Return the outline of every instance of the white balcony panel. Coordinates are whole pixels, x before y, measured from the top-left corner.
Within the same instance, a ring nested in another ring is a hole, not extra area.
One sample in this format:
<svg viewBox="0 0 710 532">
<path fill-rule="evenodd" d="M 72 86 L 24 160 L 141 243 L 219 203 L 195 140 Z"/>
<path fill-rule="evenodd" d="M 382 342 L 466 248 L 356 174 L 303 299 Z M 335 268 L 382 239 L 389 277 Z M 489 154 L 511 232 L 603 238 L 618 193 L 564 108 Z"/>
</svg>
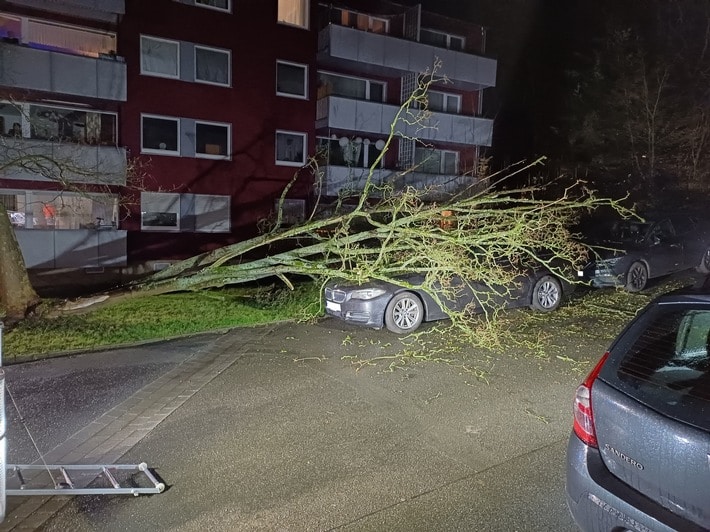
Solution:
<svg viewBox="0 0 710 532">
<path fill-rule="evenodd" d="M 125 266 L 127 262 L 127 232 L 122 230 L 97 230 L 89 229 L 67 230 L 46 230 L 14 229 L 27 268 L 65 268 L 110 267 Z"/>
<path fill-rule="evenodd" d="M 0 143 L 0 167 L 22 157 L 25 161 L 23 168 L 10 164 L 2 170 L 2 178 L 10 179 L 52 182 L 51 174 L 61 167 L 65 179 L 77 183 L 112 185 L 126 185 L 126 152 L 124 148 L 109 146 L 94 146 L 24 139 L 1 138 Z M 46 158 L 54 163 L 46 167 L 50 170 L 50 176 L 42 175 L 38 167 Z"/>
<path fill-rule="evenodd" d="M 0 85 L 24 89 L 44 91 L 60 94 L 118 101 L 126 101 L 126 64 L 116 60 L 75 55 L 39 49 L 7 43 L 0 43 Z"/>
<path fill-rule="evenodd" d="M 347 130 L 362 133 L 387 135 L 400 107 L 373 102 L 330 96 L 318 102 L 318 118 L 317 127 Z M 414 137 L 428 141 L 457 144 L 491 146 L 493 121 L 489 119 L 441 113 L 433 113 L 430 118 L 419 124 L 407 125 L 403 119 L 397 124 L 395 130 L 409 137 Z"/>
<path fill-rule="evenodd" d="M 372 182 L 376 187 L 372 189 L 370 197 L 381 197 L 381 185 L 389 185 L 394 192 L 404 190 L 407 186 L 427 191 L 425 198 L 430 199 L 443 199 L 451 195 L 473 187 L 480 181 L 476 178 L 471 176 L 443 175 L 418 172 L 400 172 L 392 170 L 378 169 L 373 171 Z M 370 169 L 328 165 L 323 168 L 323 179 L 321 193 L 326 196 L 337 196 L 341 194 L 357 194 L 363 191 Z"/>
<path fill-rule="evenodd" d="M 106 22 L 117 22 L 116 17 L 125 13 L 125 0 L 7 0 L 8 3 L 54 13 L 94 20 Z"/>
<path fill-rule="evenodd" d="M 322 30 L 319 35 L 318 62 L 321 67 L 347 68 L 362 72 L 387 76 L 400 76 L 409 72 L 419 73 L 432 70 L 435 62 L 438 58 L 442 65 L 439 74 L 448 77 L 454 87 L 464 90 L 477 90 L 495 86 L 497 62 L 493 59 L 398 38 L 386 35 L 367 32 L 343 26 L 332 24 Z"/>
</svg>

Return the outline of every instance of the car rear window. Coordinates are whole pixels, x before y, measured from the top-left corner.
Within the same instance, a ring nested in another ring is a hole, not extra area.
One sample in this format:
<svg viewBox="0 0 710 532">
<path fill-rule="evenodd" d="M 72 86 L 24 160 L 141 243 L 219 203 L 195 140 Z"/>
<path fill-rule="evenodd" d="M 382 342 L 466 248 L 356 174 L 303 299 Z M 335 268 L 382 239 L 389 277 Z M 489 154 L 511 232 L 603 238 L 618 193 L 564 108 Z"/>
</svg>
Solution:
<svg viewBox="0 0 710 532">
<path fill-rule="evenodd" d="M 616 370 L 616 379 L 626 392 L 645 404 L 664 414 L 705 429 L 710 427 L 707 412 L 710 400 L 710 309 L 685 306 L 661 306 L 645 320 L 640 321 L 635 328 L 627 332 L 632 337 L 630 342 L 622 342 L 615 347 L 625 352 L 621 358 Z"/>
</svg>

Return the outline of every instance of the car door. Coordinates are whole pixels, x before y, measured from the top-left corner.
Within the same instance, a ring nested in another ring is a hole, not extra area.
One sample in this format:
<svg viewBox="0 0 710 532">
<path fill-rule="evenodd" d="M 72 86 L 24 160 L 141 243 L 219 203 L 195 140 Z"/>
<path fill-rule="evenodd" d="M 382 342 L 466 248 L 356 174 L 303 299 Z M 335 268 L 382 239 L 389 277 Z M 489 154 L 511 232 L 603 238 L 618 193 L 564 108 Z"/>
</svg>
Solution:
<svg viewBox="0 0 710 532">
<path fill-rule="evenodd" d="M 674 227 L 670 219 L 664 219 L 651 225 L 646 236 L 646 240 L 647 260 L 649 264 L 650 275 L 653 277 L 670 273 L 685 269 L 683 254 L 683 246 L 682 242 L 678 237 Z"/>
</svg>

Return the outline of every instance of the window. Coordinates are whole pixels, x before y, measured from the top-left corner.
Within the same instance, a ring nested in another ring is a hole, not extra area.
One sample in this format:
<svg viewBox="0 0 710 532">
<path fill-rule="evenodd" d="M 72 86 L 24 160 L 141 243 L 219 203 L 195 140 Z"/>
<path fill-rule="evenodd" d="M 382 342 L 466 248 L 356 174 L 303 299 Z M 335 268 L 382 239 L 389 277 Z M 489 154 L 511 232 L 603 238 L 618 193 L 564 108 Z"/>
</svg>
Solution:
<svg viewBox="0 0 710 532">
<path fill-rule="evenodd" d="M 330 95 L 341 96 L 349 98 L 368 100 L 379 102 L 385 101 L 386 91 L 386 86 L 384 82 L 352 77 L 329 73 L 319 72 L 319 96 L 321 97 Z"/>
<path fill-rule="evenodd" d="M 164 77 L 175 78 L 179 78 L 179 43 L 175 41 L 170 41 L 153 37 L 141 36 L 141 73 L 144 74 Z"/>
<path fill-rule="evenodd" d="M 116 227 L 118 220 L 118 197 L 111 194 L 95 194 L 48 191 L 1 191 L 0 196 L 0 202 L 5 206 L 13 226 L 27 229 L 52 230 L 94 229 L 100 226 Z"/>
<path fill-rule="evenodd" d="M 454 175 L 458 175 L 458 152 L 425 148 L 416 148 L 414 162 L 416 167 L 415 171 L 435 174 Z"/>
<path fill-rule="evenodd" d="M 179 155 L 179 120 L 174 118 L 147 116 L 142 116 L 142 152 L 147 153 L 156 153 L 164 155 Z"/>
<path fill-rule="evenodd" d="M 290 166 L 301 166 L 305 164 L 306 150 L 306 134 L 302 133 L 281 131 L 276 131 L 276 164 Z"/>
<path fill-rule="evenodd" d="M 228 86 L 231 84 L 230 68 L 231 62 L 231 54 L 229 50 L 225 50 L 200 46 L 195 45 L 195 81 L 200 82 Z"/>
<path fill-rule="evenodd" d="M 180 229 L 179 221 L 180 205 L 180 195 L 175 193 L 141 192 L 141 230 L 176 231 Z"/>
<path fill-rule="evenodd" d="M 453 50 L 462 51 L 465 45 L 465 39 L 464 37 L 424 28 L 420 28 L 420 42 L 433 45 L 434 46 L 445 48 Z"/>
<path fill-rule="evenodd" d="M 231 142 L 230 135 L 230 126 L 227 124 L 222 124 L 202 122 L 195 122 L 195 133 L 196 145 L 195 147 L 196 157 L 209 158 L 229 158 Z"/>
<path fill-rule="evenodd" d="M 380 154 L 385 145 L 385 141 L 381 139 L 377 141 L 358 137 L 351 139 L 347 137 L 335 138 L 326 138 L 322 137 L 317 139 L 317 151 L 329 165 L 354 167 L 361 168 L 370 168 Z"/>
<path fill-rule="evenodd" d="M 281 61 L 277 61 L 276 85 L 276 91 L 278 95 L 285 96 L 303 98 L 307 98 L 307 66 L 300 64 Z"/>
<path fill-rule="evenodd" d="M 225 195 L 180 194 L 175 193 L 141 192 L 141 229 L 147 231 L 165 231 L 202 232 L 213 233 L 230 231 L 230 197 Z"/>
<path fill-rule="evenodd" d="M 29 104 L 29 130 L 31 139 L 71 142 L 82 144 L 117 145 L 117 118 L 115 114 Z"/>
<path fill-rule="evenodd" d="M 278 9 L 277 22 L 288 24 L 308 29 L 309 25 L 308 22 L 309 12 L 308 8 L 309 0 L 278 0 Z"/>
<path fill-rule="evenodd" d="M 332 16 L 333 19 L 339 13 L 339 18 L 332 22 L 345 26 L 358 29 L 364 31 L 383 34 L 387 34 L 389 27 L 389 21 L 385 18 L 373 16 L 345 9 L 333 8 L 335 12 Z"/>
<path fill-rule="evenodd" d="M 429 91 L 427 95 L 428 101 L 428 110 L 436 112 L 442 112 L 452 114 L 458 114 L 460 111 L 461 96 L 456 94 L 452 94 L 434 91 Z"/>
<path fill-rule="evenodd" d="M 230 0 L 195 0 L 195 5 L 212 8 L 225 11 L 231 11 Z"/>
</svg>

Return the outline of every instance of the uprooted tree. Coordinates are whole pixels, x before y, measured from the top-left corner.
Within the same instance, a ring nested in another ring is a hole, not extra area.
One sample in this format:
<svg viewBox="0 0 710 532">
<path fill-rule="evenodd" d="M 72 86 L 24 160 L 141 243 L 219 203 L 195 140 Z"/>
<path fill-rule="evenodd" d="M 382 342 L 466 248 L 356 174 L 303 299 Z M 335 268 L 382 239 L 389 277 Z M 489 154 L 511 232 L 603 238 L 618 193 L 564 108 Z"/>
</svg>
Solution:
<svg viewBox="0 0 710 532">
<path fill-rule="evenodd" d="M 426 200 L 433 191 L 409 188 L 398 190 L 388 184 L 378 184 L 373 178 L 374 171 L 395 138 L 404 137 L 419 142 L 411 132 L 431 126 L 431 115 L 427 110 L 427 92 L 431 84 L 446 81 L 437 76 L 438 63 L 431 72 L 421 76 L 418 87 L 400 108 L 391 126 L 390 134 L 378 159 L 372 165 L 361 192 L 354 203 L 338 202 L 332 214 L 319 219 L 316 207 L 306 222 L 290 227 L 282 227 L 280 208 L 271 230 L 257 237 L 182 261 L 133 285 L 126 291 L 111 294 L 108 303 L 126 297 L 222 287 L 267 278 L 278 278 L 290 286 L 292 277 L 304 275 L 323 282 L 334 277 L 359 282 L 370 278 L 402 283 L 399 277 L 405 273 L 421 273 L 425 279 L 420 287 L 437 299 L 455 297 L 456 287 L 447 283 L 452 278 L 478 280 L 504 291 L 530 264 L 542 264 L 563 277 L 569 275 L 562 265 L 577 264 L 586 257 L 586 249 L 569 229 L 581 213 L 604 205 L 623 210 L 616 201 L 598 197 L 580 183 L 569 187 L 555 199 L 544 199 L 541 189 L 531 188 L 500 191 L 493 184 L 506 176 L 471 179 L 471 187 L 454 196 L 435 202 Z M 450 312 L 454 325 L 470 332 L 470 316 L 465 312 Z M 268 254 L 271 245 L 289 243 L 286 251 Z M 318 157 L 309 160 L 309 169 L 319 178 Z M 529 169 L 530 165 L 520 165 L 508 173 Z M 293 181 L 280 196 L 282 206 Z M 307 172 L 300 171 L 294 180 Z M 257 254 L 263 258 L 251 260 Z"/>
<path fill-rule="evenodd" d="M 570 230 L 582 213 L 606 205 L 626 215 L 632 214 L 615 200 L 598 197 L 581 183 L 570 186 L 554 199 L 545 199 L 541 189 L 529 188 L 500 191 L 494 186 L 506 177 L 502 175 L 473 179 L 471 187 L 447 199 L 436 202 L 425 200 L 434 191 L 409 188 L 397 191 L 390 184 L 376 184 L 372 175 L 394 138 L 406 136 L 404 132 L 432 126 L 427 108 L 427 94 L 430 84 L 444 81 L 436 76 L 438 65 L 432 71 L 421 77 L 418 87 L 398 111 L 379 159 L 375 161 L 354 206 L 340 202 L 332 214 L 324 218 L 315 217 L 316 209 L 307 221 L 294 227 L 283 228 L 279 211 L 272 230 L 255 238 L 199 255 L 176 264 L 135 285 L 134 292 L 156 294 L 174 291 L 209 289 L 248 282 L 269 277 L 277 277 L 290 286 L 290 276 L 303 275 L 322 281 L 335 278 L 358 282 L 375 279 L 403 284 L 402 274 L 420 273 L 424 279 L 420 287 L 436 300 L 453 299 L 460 288 L 448 282 L 452 278 L 481 281 L 504 292 L 532 265 L 543 266 L 569 280 L 570 265 L 578 265 L 586 259 L 587 249 Z M 455 326 L 470 332 L 470 317 L 466 311 L 448 311 Z M 275 243 L 299 242 L 286 251 L 268 255 L 265 251 Z M 541 160 L 509 170 L 507 175 L 532 168 Z M 320 175 L 316 157 L 309 162 L 313 174 Z M 246 258 L 260 252 L 263 258 L 252 260 Z M 490 299 L 490 294 L 480 294 L 480 299 Z M 489 312 L 494 316 L 497 306 L 492 305 Z M 282 203 L 288 192 L 288 186 L 282 196 Z"/>
</svg>

